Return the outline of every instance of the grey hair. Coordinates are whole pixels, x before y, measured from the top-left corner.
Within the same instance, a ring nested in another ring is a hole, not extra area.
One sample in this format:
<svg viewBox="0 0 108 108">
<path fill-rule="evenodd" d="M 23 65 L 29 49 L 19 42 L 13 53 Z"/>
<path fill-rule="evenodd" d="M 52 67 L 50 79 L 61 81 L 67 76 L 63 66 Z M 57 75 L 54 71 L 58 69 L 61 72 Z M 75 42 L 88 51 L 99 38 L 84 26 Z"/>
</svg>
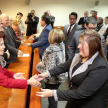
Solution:
<svg viewBox="0 0 108 108">
<path fill-rule="evenodd" d="M 103 23 L 103 18 L 101 17 L 97 17 L 100 18 L 100 19 Z"/>
</svg>

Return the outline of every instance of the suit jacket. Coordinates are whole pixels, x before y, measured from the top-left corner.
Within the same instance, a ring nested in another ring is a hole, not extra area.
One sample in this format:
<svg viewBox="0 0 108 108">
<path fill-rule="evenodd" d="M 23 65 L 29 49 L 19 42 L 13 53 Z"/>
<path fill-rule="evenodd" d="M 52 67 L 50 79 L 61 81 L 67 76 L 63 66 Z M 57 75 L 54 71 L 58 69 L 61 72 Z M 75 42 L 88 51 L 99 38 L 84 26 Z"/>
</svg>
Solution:
<svg viewBox="0 0 108 108">
<path fill-rule="evenodd" d="M 55 21 L 55 17 L 51 15 L 49 17 L 50 19 L 50 23 L 53 29 L 53 26 Z"/>
<path fill-rule="evenodd" d="M 14 88 L 25 89 L 27 86 L 27 80 L 15 79 L 13 79 L 13 76 L 15 73 L 11 71 L 6 70 L 8 69 L 3 68 L 2 69 L 0 65 L 0 86 L 2 86 L 8 88 Z"/>
<path fill-rule="evenodd" d="M 68 24 L 69 25 L 65 25 L 63 31 L 65 35 L 65 41 L 64 39 L 66 53 L 68 56 L 69 50 L 69 48 L 68 47 L 73 36 L 75 32 L 76 31 L 82 29 L 82 27 L 77 24 L 75 24 L 75 25 L 71 31 L 70 32 L 68 36 L 67 35 L 67 30 L 70 25 Z"/>
<path fill-rule="evenodd" d="M 16 35 L 18 40 L 22 40 L 21 36 L 20 38 L 21 32 L 18 26 L 13 25 L 12 27 L 15 32 Z"/>
<path fill-rule="evenodd" d="M 12 62 L 15 62 L 17 58 L 18 51 L 17 47 L 18 48 L 21 43 L 20 41 L 16 40 L 16 35 L 14 35 L 14 34 L 10 29 L 9 27 L 8 27 L 10 31 L 10 33 L 7 31 L 5 27 L 3 27 L 1 32 L 5 35 L 5 39 L 4 43 L 7 50 L 8 48 L 8 50 L 10 54 L 10 58 L 6 61 L 7 63 L 8 64 Z M 11 36 L 10 34 L 11 32 Z"/>
<path fill-rule="evenodd" d="M 25 24 L 27 24 L 27 27 L 26 36 L 29 36 L 33 34 L 36 34 L 37 29 L 37 25 L 39 22 L 39 18 L 35 16 L 34 15 L 34 20 L 30 19 L 28 20 L 30 21 L 25 21 Z"/>
<path fill-rule="evenodd" d="M 74 77 L 72 73 L 72 77 L 73 76 L 70 80 L 71 85 L 71 89 L 69 90 L 63 91 L 57 90 L 57 96 L 59 101 L 70 101 L 71 104 L 70 105 L 68 108 L 107 108 L 108 94 L 108 64 L 102 57 L 98 55 L 98 56 L 94 57 L 96 58 L 91 62 L 89 60 L 88 65 L 85 65 L 86 61 L 83 65 L 83 69 L 81 66 L 77 69 L 78 71 L 76 72 L 82 72 L 78 74 L 77 73 Z M 57 67 L 50 70 L 49 71 L 51 77 L 69 71 L 71 64 L 73 60 L 73 57 L 66 62 L 65 63 L 58 66 Z"/>
<path fill-rule="evenodd" d="M 52 29 L 53 28 L 49 25 L 46 25 L 44 29 L 42 31 L 39 37 L 35 37 L 34 40 L 34 42 L 38 42 L 36 43 L 32 43 L 31 45 L 32 49 L 37 48 L 38 46 L 39 50 L 40 56 L 41 59 L 44 52 L 49 45 L 48 38 L 49 33 Z"/>
<path fill-rule="evenodd" d="M 84 32 L 86 30 L 78 30 L 80 31 L 76 31 L 69 45 L 69 58 L 71 58 L 72 57 L 74 53 L 78 53 L 79 51 L 80 50 L 76 47 L 79 45 L 79 38 L 80 34 Z M 101 41 L 102 43 L 105 56 L 107 57 L 107 51 L 106 44 L 104 36 L 101 35 Z"/>
<path fill-rule="evenodd" d="M 78 25 L 83 25 L 84 27 L 85 20 L 84 22 L 84 17 L 81 17 L 78 23 Z"/>
</svg>

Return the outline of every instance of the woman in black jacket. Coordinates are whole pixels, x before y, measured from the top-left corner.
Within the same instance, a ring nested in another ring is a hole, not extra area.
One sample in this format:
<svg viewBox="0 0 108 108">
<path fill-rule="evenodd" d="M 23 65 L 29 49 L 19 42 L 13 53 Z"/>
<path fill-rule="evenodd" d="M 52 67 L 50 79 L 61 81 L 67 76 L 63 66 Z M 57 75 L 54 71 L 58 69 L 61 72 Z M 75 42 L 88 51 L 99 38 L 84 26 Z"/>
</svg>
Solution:
<svg viewBox="0 0 108 108">
<path fill-rule="evenodd" d="M 46 77 L 51 77 L 69 71 L 70 83 L 70 89 L 65 91 L 57 90 L 42 89 L 43 92 L 37 92 L 37 96 L 43 97 L 47 97 L 54 96 L 56 102 L 57 101 L 68 101 L 66 108 L 107 108 L 108 94 L 108 64 L 104 55 L 101 43 L 101 39 L 99 34 L 95 31 L 93 30 L 89 30 L 91 31 L 86 31 L 80 35 L 78 48 L 79 48 L 80 53 L 79 54 L 75 54 L 75 56 L 70 59 L 66 62 L 65 63 L 58 66 L 57 67 L 47 71 L 44 73 L 37 76 L 36 77 L 36 78 L 38 81 L 43 79 Z"/>
</svg>

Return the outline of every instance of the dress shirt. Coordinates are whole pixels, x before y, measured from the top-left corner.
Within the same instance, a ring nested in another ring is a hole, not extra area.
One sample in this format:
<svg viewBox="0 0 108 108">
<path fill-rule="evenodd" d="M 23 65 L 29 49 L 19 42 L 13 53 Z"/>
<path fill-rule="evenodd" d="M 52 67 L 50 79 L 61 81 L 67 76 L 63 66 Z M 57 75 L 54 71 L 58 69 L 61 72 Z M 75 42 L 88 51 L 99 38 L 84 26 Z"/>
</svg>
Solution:
<svg viewBox="0 0 108 108">
<path fill-rule="evenodd" d="M 71 33 L 71 31 L 75 25 L 74 23 L 71 27 L 70 31 Z M 67 30 L 67 34 L 70 27 L 70 24 Z"/>
</svg>

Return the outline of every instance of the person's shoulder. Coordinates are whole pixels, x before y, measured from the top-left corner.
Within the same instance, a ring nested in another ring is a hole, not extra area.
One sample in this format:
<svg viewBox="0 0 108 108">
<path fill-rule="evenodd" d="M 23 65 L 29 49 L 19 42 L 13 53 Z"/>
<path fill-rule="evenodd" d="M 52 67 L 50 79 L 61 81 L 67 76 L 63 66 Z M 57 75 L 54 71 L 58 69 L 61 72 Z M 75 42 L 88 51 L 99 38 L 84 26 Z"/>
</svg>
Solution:
<svg viewBox="0 0 108 108">
<path fill-rule="evenodd" d="M 39 17 L 35 16 L 35 18 L 39 19 Z"/>
<path fill-rule="evenodd" d="M 52 30 L 52 27 L 49 25 L 48 25 L 44 28 L 50 31 Z"/>
<path fill-rule="evenodd" d="M 75 31 L 75 34 L 73 34 L 78 36 L 86 30 L 79 30 Z"/>
<path fill-rule="evenodd" d="M 76 30 L 84 30 L 84 28 L 83 28 L 79 25 L 76 23 L 75 26 L 76 26 Z"/>
</svg>

